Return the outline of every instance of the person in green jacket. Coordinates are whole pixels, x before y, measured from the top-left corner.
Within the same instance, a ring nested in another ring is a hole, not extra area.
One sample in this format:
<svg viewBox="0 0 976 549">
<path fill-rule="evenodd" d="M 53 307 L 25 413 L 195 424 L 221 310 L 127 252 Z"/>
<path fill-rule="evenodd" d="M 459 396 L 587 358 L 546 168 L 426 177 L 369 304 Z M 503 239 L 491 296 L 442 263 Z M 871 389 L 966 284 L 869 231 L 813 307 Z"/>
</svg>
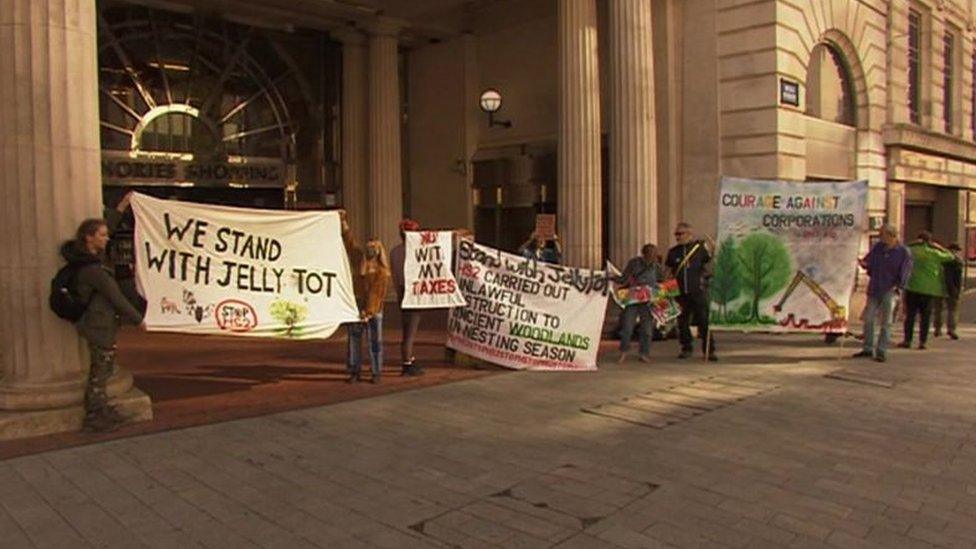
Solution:
<svg viewBox="0 0 976 549">
<path fill-rule="evenodd" d="M 84 420 L 84 429 L 98 432 L 112 430 L 129 420 L 108 403 L 107 383 L 115 371 L 115 349 L 119 317 L 144 329 L 143 315 L 135 309 L 122 293 L 111 272 L 104 262 L 105 253 L 109 240 L 108 227 L 104 219 L 89 219 L 82 222 L 77 230 L 75 239 L 65 242 L 61 247 L 61 255 L 68 263 L 74 265 L 77 273 L 73 281 L 73 291 L 81 302 L 87 304 L 85 312 L 75 325 L 79 334 L 88 344 L 91 361 L 84 402 L 86 414 Z"/>
<path fill-rule="evenodd" d="M 902 348 L 910 348 L 913 343 L 915 318 L 920 316 L 919 335 L 919 349 L 925 349 L 930 325 L 933 299 L 940 299 L 945 296 L 943 277 L 943 264 L 954 261 L 954 256 L 947 250 L 932 240 L 931 232 L 923 231 L 919 235 L 917 240 L 908 246 L 913 258 L 913 270 L 906 287 L 906 315 L 904 325 L 904 339 L 898 346 Z"/>
</svg>

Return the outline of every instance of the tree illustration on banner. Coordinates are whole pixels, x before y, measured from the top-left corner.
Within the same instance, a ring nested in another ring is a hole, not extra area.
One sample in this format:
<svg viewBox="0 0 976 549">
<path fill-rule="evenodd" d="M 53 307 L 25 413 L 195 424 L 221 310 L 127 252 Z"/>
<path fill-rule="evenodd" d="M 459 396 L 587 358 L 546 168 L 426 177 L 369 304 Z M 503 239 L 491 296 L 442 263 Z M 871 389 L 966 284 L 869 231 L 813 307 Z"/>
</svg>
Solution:
<svg viewBox="0 0 976 549">
<path fill-rule="evenodd" d="M 739 260 L 736 256 L 737 251 L 733 237 L 728 237 L 721 244 L 717 252 L 714 265 L 714 271 L 710 286 L 711 299 L 718 307 L 715 320 L 722 322 L 729 322 L 728 306 L 739 297 L 742 291 L 742 283 L 740 276 Z"/>
<path fill-rule="evenodd" d="M 760 314 L 760 301 L 771 297 L 784 288 L 793 272 L 791 257 L 785 245 L 774 236 L 767 233 L 754 233 L 742 239 L 739 245 L 737 255 L 740 265 L 742 288 L 752 297 L 747 318 L 741 319 L 746 322 L 756 324 L 775 323 L 774 319 Z"/>
<path fill-rule="evenodd" d="M 272 316 L 287 327 L 281 331 L 281 335 L 288 337 L 298 336 L 301 330 L 298 325 L 305 321 L 308 316 L 308 307 L 302 303 L 298 303 L 286 300 L 277 300 L 271 304 L 270 311 Z"/>
</svg>

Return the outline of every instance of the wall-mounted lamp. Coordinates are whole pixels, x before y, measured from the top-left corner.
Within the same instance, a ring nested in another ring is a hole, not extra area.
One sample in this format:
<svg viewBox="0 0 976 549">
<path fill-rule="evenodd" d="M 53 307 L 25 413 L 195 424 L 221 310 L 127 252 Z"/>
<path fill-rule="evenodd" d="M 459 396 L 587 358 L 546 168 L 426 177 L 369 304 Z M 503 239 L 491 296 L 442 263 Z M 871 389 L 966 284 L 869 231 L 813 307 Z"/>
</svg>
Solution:
<svg viewBox="0 0 976 549">
<path fill-rule="evenodd" d="M 489 118 L 489 126 L 502 126 L 508 128 L 512 126 L 511 121 L 505 120 L 494 120 L 494 113 L 501 109 L 502 101 L 502 96 L 497 90 L 490 88 L 482 92 L 479 103 L 482 110 L 488 114 Z"/>
</svg>

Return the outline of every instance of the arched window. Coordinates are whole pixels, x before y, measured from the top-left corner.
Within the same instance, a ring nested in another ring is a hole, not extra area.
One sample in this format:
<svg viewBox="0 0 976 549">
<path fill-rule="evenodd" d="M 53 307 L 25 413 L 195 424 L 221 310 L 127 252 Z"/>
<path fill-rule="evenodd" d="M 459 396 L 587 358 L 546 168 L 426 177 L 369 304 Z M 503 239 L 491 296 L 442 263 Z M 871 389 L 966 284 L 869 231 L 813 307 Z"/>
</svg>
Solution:
<svg viewBox="0 0 976 549">
<path fill-rule="evenodd" d="M 821 43 L 814 47 L 808 69 L 806 85 L 807 95 L 807 114 L 824 120 L 852 126 L 856 124 L 853 86 L 849 71 L 840 52 L 829 44 Z"/>
</svg>

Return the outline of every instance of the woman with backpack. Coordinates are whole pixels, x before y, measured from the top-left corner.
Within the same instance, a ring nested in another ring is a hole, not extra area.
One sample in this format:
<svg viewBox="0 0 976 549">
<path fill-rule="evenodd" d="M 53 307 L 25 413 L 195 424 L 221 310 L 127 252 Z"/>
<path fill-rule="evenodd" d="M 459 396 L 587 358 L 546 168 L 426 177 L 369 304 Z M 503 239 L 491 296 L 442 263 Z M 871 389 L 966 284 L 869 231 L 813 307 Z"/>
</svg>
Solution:
<svg viewBox="0 0 976 549">
<path fill-rule="evenodd" d="M 72 298 L 84 308 L 76 323 L 77 330 L 89 347 L 91 363 L 85 395 L 85 411 L 84 426 L 86 430 L 99 432 L 112 430 L 128 420 L 108 403 L 107 383 L 115 371 L 115 349 L 119 318 L 145 329 L 143 317 L 124 296 L 104 260 L 109 238 L 108 228 L 104 219 L 87 219 L 81 223 L 77 230 L 75 239 L 65 242 L 61 248 L 61 255 L 67 262 L 72 275 L 68 287 Z"/>
</svg>

